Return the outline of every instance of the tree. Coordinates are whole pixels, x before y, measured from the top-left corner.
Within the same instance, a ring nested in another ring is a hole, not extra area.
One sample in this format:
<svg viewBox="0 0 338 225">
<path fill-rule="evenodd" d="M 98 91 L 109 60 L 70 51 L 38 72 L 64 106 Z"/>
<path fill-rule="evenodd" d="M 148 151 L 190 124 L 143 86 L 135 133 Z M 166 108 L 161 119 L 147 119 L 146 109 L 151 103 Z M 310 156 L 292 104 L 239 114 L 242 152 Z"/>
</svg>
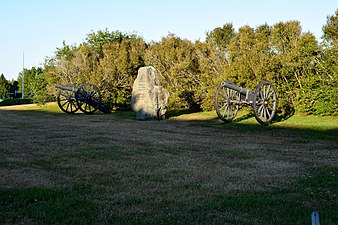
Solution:
<svg viewBox="0 0 338 225">
<path fill-rule="evenodd" d="M 327 23 L 323 27 L 323 42 L 321 46 L 321 50 L 314 62 L 316 70 L 314 75 L 307 80 L 306 87 L 307 91 L 303 93 L 302 99 L 303 99 L 302 110 L 308 113 L 320 115 L 338 115 L 338 99 L 337 95 L 338 91 L 338 10 L 336 10 L 335 14 L 327 17 Z"/>
<path fill-rule="evenodd" d="M 43 71 L 42 68 L 38 67 L 38 68 L 33 67 L 30 69 L 25 69 L 24 72 L 24 97 L 29 98 L 30 96 L 30 98 L 34 95 L 33 90 L 33 84 L 35 81 L 35 77 Z M 19 90 L 22 91 L 22 71 L 19 75 L 17 81 L 18 79 Z"/>
<path fill-rule="evenodd" d="M 219 56 L 221 55 L 219 49 L 210 43 L 197 41 L 194 45 L 198 61 L 199 70 L 197 75 L 199 83 L 196 87 L 196 96 L 199 96 L 199 101 L 201 105 L 201 109 L 210 111 L 214 109 L 214 98 L 218 85 L 225 79 L 226 75 L 225 69 L 228 64 L 227 60 L 223 57 Z"/>
<path fill-rule="evenodd" d="M 41 104 L 43 104 L 53 99 L 53 96 L 52 96 L 48 93 L 47 88 L 48 83 L 43 72 L 41 72 L 36 75 L 34 80 L 31 85 L 32 90 L 33 94 L 32 98 L 34 102 Z"/>
<path fill-rule="evenodd" d="M 315 47 L 315 43 L 313 35 L 309 34 L 304 35 L 302 43 L 303 43 L 297 50 L 302 53 L 307 52 L 307 60 L 302 60 L 303 66 L 306 70 L 298 68 L 297 71 L 304 71 L 305 76 L 301 76 L 301 90 L 299 91 L 296 108 L 299 112 L 305 112 L 309 114 L 324 115 L 338 115 L 338 100 L 337 96 L 338 88 L 338 41 L 337 37 L 338 33 L 338 10 L 336 10 L 335 15 L 329 16 L 327 18 L 327 24 L 323 26 L 323 38 L 324 40 L 321 45 Z M 311 45 L 313 46 L 311 51 Z"/>
<path fill-rule="evenodd" d="M 5 98 L 9 95 L 8 94 L 10 86 L 8 81 L 6 79 L 3 74 L 1 74 L 0 79 L 0 100 L 1 98 Z"/>
<path fill-rule="evenodd" d="M 198 90 L 201 85 L 199 78 L 200 71 L 199 70 L 199 57 L 197 56 L 194 44 L 188 40 L 183 40 L 177 37 L 173 34 L 169 34 L 167 37 L 163 37 L 160 43 L 152 43 L 148 48 L 146 52 L 145 59 L 146 64 L 154 66 L 159 73 L 161 85 L 168 90 L 170 94 L 169 105 L 172 108 L 199 108 L 201 98 L 198 94 Z"/>
<path fill-rule="evenodd" d="M 131 88 L 134 80 L 136 77 L 138 68 L 144 65 L 143 57 L 146 46 L 145 42 L 135 34 L 123 34 L 118 31 L 110 32 L 107 30 L 89 33 L 87 37 L 87 41 L 82 43 L 78 46 L 69 46 L 64 43 L 63 47 L 57 50 L 55 57 L 46 61 L 45 65 L 46 69 L 45 73 L 45 78 L 48 83 L 48 89 L 50 94 L 57 92 L 54 87 L 55 83 L 66 84 L 72 84 L 78 86 L 84 83 L 92 83 L 97 85 L 101 90 L 103 98 L 103 102 L 108 106 L 113 109 L 120 107 L 130 107 Z"/>
<path fill-rule="evenodd" d="M 274 25 L 271 34 L 271 49 L 273 53 L 274 68 L 275 74 L 276 72 L 275 83 L 277 84 L 279 96 L 279 106 L 283 111 L 284 114 L 291 114 L 302 105 L 300 95 L 305 91 L 304 87 L 308 77 L 312 76 L 315 69 L 313 63 L 319 52 L 319 46 L 313 34 L 309 33 L 303 33 L 299 21 L 289 21 L 287 22 L 280 22 Z"/>
<path fill-rule="evenodd" d="M 19 82 L 14 80 L 13 79 L 10 83 L 9 81 L 9 93 L 14 93 L 18 92 L 19 88 Z"/>
<path fill-rule="evenodd" d="M 324 34 L 323 35 L 323 39 L 329 43 L 330 44 L 336 44 L 338 40 L 338 8 L 335 12 L 335 14 L 327 17 L 327 22 L 323 27 L 322 29 Z"/>
<path fill-rule="evenodd" d="M 122 32 L 118 31 L 118 30 L 110 32 L 109 32 L 107 28 L 104 30 L 100 30 L 96 32 L 92 32 L 88 34 L 86 39 L 88 44 L 93 48 L 95 52 L 97 52 L 101 59 L 102 58 L 104 57 L 103 47 L 105 44 L 112 43 L 120 43 L 125 37 Z"/>
<path fill-rule="evenodd" d="M 272 82 L 277 89 L 280 114 L 290 115 L 295 111 L 324 115 L 337 114 L 337 100 L 335 96 L 337 92 L 338 51 L 337 36 L 337 10 L 333 16 L 328 17 L 327 24 L 323 26 L 324 40 L 321 46 L 311 32 L 303 33 L 299 21 L 278 22 L 272 26 L 264 24 L 255 28 L 248 26 L 243 26 L 236 32 L 232 25 L 228 23 L 207 33 L 205 42 L 198 41 L 194 43 L 186 39 L 182 39 L 173 34 L 168 35 L 158 42 L 145 43 L 143 39 L 135 34 L 125 34 L 118 31 L 111 32 L 107 29 L 91 33 L 87 35 L 86 41 L 77 46 L 69 46 L 64 42 L 62 47 L 57 49 L 54 57 L 46 59 L 43 76 L 38 77 L 31 71 L 25 71 L 25 82 L 29 91 L 30 79 L 40 80 L 43 90 L 45 82 L 49 83 L 46 88 L 49 94 L 55 94 L 55 83 L 65 84 L 70 83 L 78 86 L 83 83 L 94 83 L 100 87 L 104 103 L 112 109 L 123 108 L 129 108 L 131 93 L 131 89 L 139 68 L 145 65 L 153 65 L 159 73 L 161 83 L 170 93 L 169 104 L 171 108 L 185 109 L 190 108 L 209 110 L 213 109 L 215 91 L 219 83 L 224 80 L 228 80 L 253 91 L 260 81 L 265 80 Z M 37 92 L 39 85 L 35 84 L 31 89 Z"/>
<path fill-rule="evenodd" d="M 226 23 L 228 24 L 223 25 L 223 27 L 218 27 L 211 31 L 206 34 L 206 42 L 211 44 L 215 47 L 219 49 L 219 51 L 226 51 L 226 49 L 229 44 L 235 36 L 235 31 L 232 24 L 230 23 Z"/>
<path fill-rule="evenodd" d="M 110 106 L 110 108 L 115 109 L 130 108 L 130 102 L 133 82 L 136 78 L 138 70 L 140 67 L 144 66 L 144 57 L 146 46 L 145 42 L 141 39 L 137 38 L 124 37 L 121 42 L 106 43 L 103 47 L 103 53 L 104 55 L 95 71 L 94 76 L 100 83 L 100 87 L 103 92 L 104 98 L 108 100 L 106 104 Z"/>
</svg>

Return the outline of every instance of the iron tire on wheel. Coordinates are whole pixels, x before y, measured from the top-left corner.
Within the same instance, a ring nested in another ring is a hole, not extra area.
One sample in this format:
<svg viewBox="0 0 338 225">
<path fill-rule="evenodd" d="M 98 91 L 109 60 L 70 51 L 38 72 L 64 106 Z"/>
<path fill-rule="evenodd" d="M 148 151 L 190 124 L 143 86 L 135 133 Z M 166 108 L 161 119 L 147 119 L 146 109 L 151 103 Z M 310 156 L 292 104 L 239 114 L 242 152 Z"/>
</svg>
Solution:
<svg viewBox="0 0 338 225">
<path fill-rule="evenodd" d="M 75 94 L 76 99 L 78 107 L 83 113 L 88 114 L 93 114 L 98 108 L 101 103 L 101 96 L 99 88 L 95 85 L 93 84 L 87 83 L 81 85 Z"/>
<path fill-rule="evenodd" d="M 239 107 L 239 98 L 240 96 L 238 91 L 226 87 L 224 82 L 222 82 L 218 87 L 216 92 L 215 99 L 215 106 L 216 112 L 218 116 L 222 121 L 226 122 L 230 122 L 236 117 Z"/>
<path fill-rule="evenodd" d="M 257 86 L 254 94 L 253 107 L 254 112 L 256 120 L 261 124 L 263 125 L 267 125 L 272 122 L 272 120 L 276 112 L 277 102 L 277 95 L 275 89 L 271 83 L 266 81 L 263 81 Z"/>
<path fill-rule="evenodd" d="M 57 102 L 60 109 L 64 112 L 68 114 L 74 114 L 78 109 L 75 96 L 73 91 L 59 89 L 57 93 Z M 74 87 L 74 86 L 69 84 L 65 86 Z"/>
</svg>

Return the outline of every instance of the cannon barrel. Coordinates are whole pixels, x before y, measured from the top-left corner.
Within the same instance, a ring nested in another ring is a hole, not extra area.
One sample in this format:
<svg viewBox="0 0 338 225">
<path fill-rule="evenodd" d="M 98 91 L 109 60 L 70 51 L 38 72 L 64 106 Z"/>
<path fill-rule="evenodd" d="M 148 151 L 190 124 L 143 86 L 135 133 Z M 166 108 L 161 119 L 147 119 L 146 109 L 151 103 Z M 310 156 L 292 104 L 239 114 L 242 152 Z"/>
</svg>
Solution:
<svg viewBox="0 0 338 225">
<path fill-rule="evenodd" d="M 78 88 L 73 86 L 70 86 L 58 85 L 58 84 L 54 86 L 59 89 L 64 90 L 75 92 L 77 92 Z"/>
<path fill-rule="evenodd" d="M 222 85 L 234 90 L 244 95 L 246 95 L 249 91 L 249 93 L 253 92 L 253 91 L 240 87 L 226 81 L 225 80 L 222 84 Z"/>
</svg>

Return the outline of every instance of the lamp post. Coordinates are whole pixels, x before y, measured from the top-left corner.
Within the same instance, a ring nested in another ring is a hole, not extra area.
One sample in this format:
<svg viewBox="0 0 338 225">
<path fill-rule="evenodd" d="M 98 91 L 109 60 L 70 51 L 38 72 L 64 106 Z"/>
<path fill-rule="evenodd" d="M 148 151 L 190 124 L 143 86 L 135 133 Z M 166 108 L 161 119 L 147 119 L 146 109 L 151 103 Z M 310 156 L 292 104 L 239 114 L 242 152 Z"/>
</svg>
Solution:
<svg viewBox="0 0 338 225">
<path fill-rule="evenodd" d="M 24 50 L 23 52 L 23 63 L 22 78 L 22 99 L 24 99 Z"/>
</svg>

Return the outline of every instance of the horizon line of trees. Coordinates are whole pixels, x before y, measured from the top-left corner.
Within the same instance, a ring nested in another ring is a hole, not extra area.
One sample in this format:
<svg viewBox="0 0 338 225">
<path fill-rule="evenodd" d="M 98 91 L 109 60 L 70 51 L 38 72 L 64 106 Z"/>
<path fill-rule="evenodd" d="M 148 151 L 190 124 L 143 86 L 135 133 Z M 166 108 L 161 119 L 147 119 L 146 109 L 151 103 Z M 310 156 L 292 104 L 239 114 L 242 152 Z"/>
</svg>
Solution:
<svg viewBox="0 0 338 225">
<path fill-rule="evenodd" d="M 130 108 L 132 86 L 140 67 L 148 65 L 154 66 L 158 72 L 162 86 L 170 92 L 169 107 L 175 109 L 184 109 L 191 108 L 205 110 L 213 110 L 214 97 L 218 84 L 224 80 L 229 80 L 241 86 L 254 90 L 260 81 L 267 80 L 275 85 L 278 95 L 278 107 L 280 115 L 290 115 L 296 111 L 309 114 L 322 115 L 338 115 L 338 9 L 335 14 L 327 17 L 327 22 L 323 27 L 323 40 L 320 44 L 311 32 L 303 32 L 299 21 L 280 22 L 273 25 L 264 24 L 257 27 L 243 26 L 236 31 L 230 22 L 207 33 L 205 41 L 192 41 L 180 38 L 173 34 L 169 34 L 160 41 L 147 43 L 141 37 L 134 33 L 123 33 L 119 31 L 100 30 L 87 35 L 86 41 L 78 45 L 69 45 L 64 42 L 62 47 L 57 49 L 54 56 L 45 59 L 44 68 L 33 68 L 25 71 L 25 92 L 31 91 L 34 101 L 42 103 L 54 98 L 56 92 L 55 84 L 70 84 L 94 83 L 101 89 L 104 103 L 113 110 Z M 20 88 L 22 74 L 20 74 L 17 82 Z M 0 76 L 0 95 L 2 95 L 1 82 Z"/>
</svg>

